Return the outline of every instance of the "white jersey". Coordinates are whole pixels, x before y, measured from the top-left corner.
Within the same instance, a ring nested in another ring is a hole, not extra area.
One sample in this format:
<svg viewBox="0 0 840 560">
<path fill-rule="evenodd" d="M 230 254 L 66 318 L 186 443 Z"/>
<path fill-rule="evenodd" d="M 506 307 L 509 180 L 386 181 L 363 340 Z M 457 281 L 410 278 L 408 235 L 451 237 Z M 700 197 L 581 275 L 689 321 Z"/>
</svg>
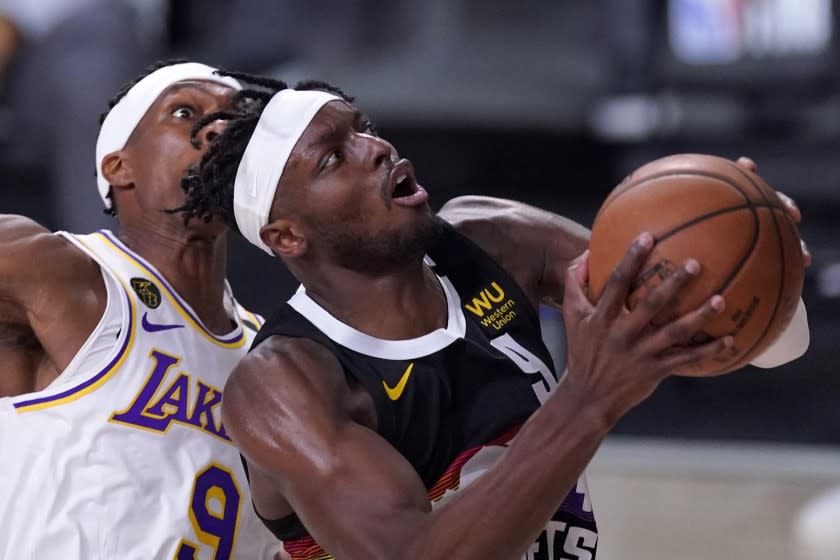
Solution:
<svg viewBox="0 0 840 560">
<path fill-rule="evenodd" d="M 159 272 L 106 231 L 83 236 L 60 233 L 101 264 L 109 299 L 102 320 L 65 371 L 48 388 L 38 392 L 0 400 L 0 559 L 214 560 L 271 558 L 280 545 L 254 514 L 243 465 L 220 420 L 221 391 L 231 370 L 247 350 L 262 320 L 238 306 L 229 293 L 225 296 L 236 328 L 221 337 L 210 332 Z"/>
</svg>

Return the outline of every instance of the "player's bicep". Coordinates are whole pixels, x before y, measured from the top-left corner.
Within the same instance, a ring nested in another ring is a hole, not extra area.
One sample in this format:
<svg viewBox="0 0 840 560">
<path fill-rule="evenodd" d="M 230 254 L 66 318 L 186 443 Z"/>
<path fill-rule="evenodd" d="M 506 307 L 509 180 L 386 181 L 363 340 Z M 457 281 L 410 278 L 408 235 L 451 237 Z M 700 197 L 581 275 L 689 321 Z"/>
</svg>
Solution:
<svg viewBox="0 0 840 560">
<path fill-rule="evenodd" d="M 259 470 L 261 477 L 272 482 L 318 543 L 336 558 L 396 557 L 426 518 L 431 506 L 422 482 L 410 464 L 375 432 L 355 422 L 350 411 L 350 391 L 341 368 L 335 358 L 310 341 L 269 339 L 240 364 L 225 388 L 223 411 L 226 429 L 243 452 L 251 467 Z M 255 502 L 261 504 L 261 496 L 255 495 Z"/>
<path fill-rule="evenodd" d="M 34 301 L 42 301 L 52 296 L 51 287 L 56 287 L 70 292 L 77 283 L 99 286 L 101 282 L 98 266 L 64 239 L 53 234 L 41 225 L 26 217 L 13 215 L 0 215 L 0 298 L 9 303 L 26 303 L 26 299 Z"/>
<path fill-rule="evenodd" d="M 412 467 L 377 434 L 357 424 L 348 423 L 338 443 L 333 448 L 332 464 L 314 475 L 310 474 L 287 482 L 285 489 L 286 498 L 315 539 L 334 557 L 350 559 L 375 558 L 397 558 L 401 549 L 411 543 L 432 508 L 421 481 Z"/>
<path fill-rule="evenodd" d="M 14 295 L 14 288 L 20 279 L 25 275 L 32 263 L 33 259 L 25 258 L 27 254 L 32 255 L 31 250 L 38 242 L 39 236 L 49 233 L 46 229 L 28 218 L 12 215 L 0 215 L 0 296 L 7 300 L 11 299 Z"/>
</svg>

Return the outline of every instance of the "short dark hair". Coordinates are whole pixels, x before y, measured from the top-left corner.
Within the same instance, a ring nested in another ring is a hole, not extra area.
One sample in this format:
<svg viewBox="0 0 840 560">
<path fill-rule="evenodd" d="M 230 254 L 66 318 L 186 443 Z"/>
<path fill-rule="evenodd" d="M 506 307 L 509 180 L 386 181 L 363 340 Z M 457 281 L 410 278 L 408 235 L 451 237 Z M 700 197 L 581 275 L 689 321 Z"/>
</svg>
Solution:
<svg viewBox="0 0 840 560">
<path fill-rule="evenodd" d="M 181 182 L 186 194 L 184 205 L 171 211 L 183 213 L 185 221 L 194 218 L 210 221 L 216 215 L 230 228 L 237 230 L 233 207 L 233 192 L 236 173 L 249 141 L 267 104 L 276 93 L 290 87 L 283 81 L 241 73 L 221 71 L 221 75 L 233 77 L 248 86 L 236 94 L 229 110 L 206 115 L 194 124 L 191 138 L 195 145 L 200 146 L 197 136 L 203 127 L 217 120 L 226 120 L 227 124 L 223 132 L 211 141 L 210 146 L 198 164 L 190 169 Z M 295 90 L 320 90 L 333 93 L 349 102 L 354 100 L 338 88 L 322 81 L 309 80 L 296 83 Z"/>
<path fill-rule="evenodd" d="M 108 100 L 108 109 L 102 113 L 99 118 L 100 129 L 106 118 L 111 111 L 122 99 L 130 90 L 142 80 L 154 72 L 162 68 L 178 64 L 189 62 L 189 59 L 170 59 L 158 61 L 144 69 L 141 74 L 129 82 L 123 85 L 121 89 L 113 96 Z M 110 202 L 110 207 L 103 210 L 104 213 L 115 217 L 117 213 L 115 197 L 113 195 L 113 187 L 110 187 L 106 197 Z M 99 175 L 100 171 L 98 168 L 95 172 L 95 176 Z"/>
</svg>

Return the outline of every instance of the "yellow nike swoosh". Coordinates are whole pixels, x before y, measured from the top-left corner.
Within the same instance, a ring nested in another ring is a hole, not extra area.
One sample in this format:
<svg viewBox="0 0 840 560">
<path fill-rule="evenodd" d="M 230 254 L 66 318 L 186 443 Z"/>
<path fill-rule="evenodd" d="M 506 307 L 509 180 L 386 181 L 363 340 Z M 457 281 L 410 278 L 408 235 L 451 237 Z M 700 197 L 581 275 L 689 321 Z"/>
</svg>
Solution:
<svg viewBox="0 0 840 560">
<path fill-rule="evenodd" d="M 397 401 L 401 396 L 403 392 L 412 371 L 414 365 L 412 361 L 406 369 L 398 383 L 393 388 L 389 387 L 383 379 L 382 383 L 387 395 L 393 401 Z"/>
</svg>

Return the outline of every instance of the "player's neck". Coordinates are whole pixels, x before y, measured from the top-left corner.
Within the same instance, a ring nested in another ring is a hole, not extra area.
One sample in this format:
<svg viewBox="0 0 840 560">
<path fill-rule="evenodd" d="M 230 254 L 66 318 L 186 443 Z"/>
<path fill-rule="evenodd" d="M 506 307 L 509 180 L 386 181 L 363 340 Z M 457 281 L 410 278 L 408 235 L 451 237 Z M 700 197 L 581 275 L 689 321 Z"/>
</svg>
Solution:
<svg viewBox="0 0 840 560">
<path fill-rule="evenodd" d="M 419 261 L 403 270 L 374 278 L 346 269 L 331 269 L 309 277 L 304 282 L 309 296 L 337 319 L 366 334 L 382 339 L 401 340 L 416 338 L 447 326 L 448 310 L 446 298 L 438 279 L 430 269 Z"/>
<path fill-rule="evenodd" d="M 218 334 L 230 332 L 232 323 L 223 306 L 226 271 L 226 235 L 201 237 L 185 232 L 169 232 L 158 229 L 154 230 L 123 225 L 119 230 L 118 236 L 121 241 L 151 264 L 172 286 L 196 313 L 209 330 Z"/>
</svg>

